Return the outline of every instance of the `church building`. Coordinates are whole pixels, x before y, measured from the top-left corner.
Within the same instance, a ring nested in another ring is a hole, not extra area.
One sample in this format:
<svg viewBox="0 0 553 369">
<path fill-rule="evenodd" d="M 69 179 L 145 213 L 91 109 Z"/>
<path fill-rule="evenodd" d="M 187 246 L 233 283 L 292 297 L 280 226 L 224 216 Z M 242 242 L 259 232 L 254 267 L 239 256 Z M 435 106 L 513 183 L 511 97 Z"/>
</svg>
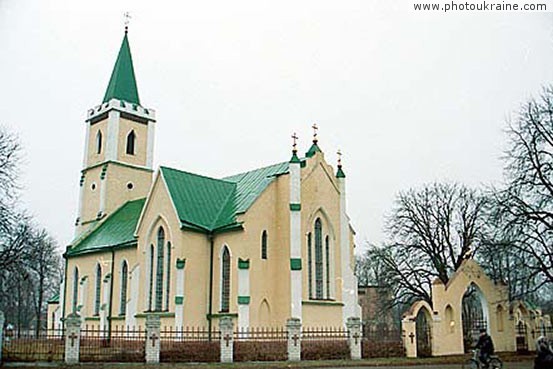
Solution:
<svg viewBox="0 0 553 369">
<path fill-rule="evenodd" d="M 292 152 L 283 152 L 283 162 L 221 178 L 214 178 L 164 166 L 153 169 L 154 136 L 157 123 L 155 110 L 143 106 L 139 98 L 127 32 L 126 30 L 102 103 L 87 112 L 86 133 L 75 236 L 65 253 L 65 276 L 58 297 L 49 302 L 47 327 L 59 327 L 66 316 L 77 312 L 88 326 L 144 326 L 147 314 L 158 314 L 164 327 L 217 327 L 220 316 L 231 316 L 238 327 L 283 327 L 289 317 L 300 318 L 304 326 L 343 326 L 348 317 L 360 316 L 354 267 L 354 234 L 346 210 L 346 178 L 339 160 L 336 171 L 326 162 L 315 132 L 312 145 L 304 155 L 298 155 L 295 139 Z"/>
</svg>

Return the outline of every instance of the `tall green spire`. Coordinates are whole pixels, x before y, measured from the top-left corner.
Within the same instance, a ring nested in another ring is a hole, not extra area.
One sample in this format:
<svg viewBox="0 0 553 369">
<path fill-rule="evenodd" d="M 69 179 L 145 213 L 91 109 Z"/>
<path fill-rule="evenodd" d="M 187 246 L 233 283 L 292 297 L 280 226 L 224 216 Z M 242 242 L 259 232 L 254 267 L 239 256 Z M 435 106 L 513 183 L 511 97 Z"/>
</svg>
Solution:
<svg viewBox="0 0 553 369">
<path fill-rule="evenodd" d="M 137 87 L 131 53 L 126 30 L 113 71 L 104 97 L 103 102 L 107 102 L 113 98 L 140 105 Z"/>
</svg>

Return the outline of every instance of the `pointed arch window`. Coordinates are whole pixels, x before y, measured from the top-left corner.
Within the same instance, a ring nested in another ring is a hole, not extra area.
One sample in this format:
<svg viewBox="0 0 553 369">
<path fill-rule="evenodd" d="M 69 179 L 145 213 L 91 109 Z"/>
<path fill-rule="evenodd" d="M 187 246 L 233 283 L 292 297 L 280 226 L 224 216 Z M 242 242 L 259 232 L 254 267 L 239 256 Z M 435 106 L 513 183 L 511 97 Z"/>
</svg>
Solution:
<svg viewBox="0 0 553 369">
<path fill-rule="evenodd" d="M 230 253 L 228 247 L 224 246 L 222 254 L 221 265 L 221 312 L 229 312 L 230 290 L 230 266 L 231 262 Z"/>
<path fill-rule="evenodd" d="M 318 217 L 315 222 L 315 279 L 315 293 L 317 299 L 323 299 L 323 291 L 324 293 L 323 284 L 323 276 L 324 272 L 323 267 L 323 252 L 322 221 Z"/>
<path fill-rule="evenodd" d="M 101 299 L 101 292 L 102 276 L 102 272 L 101 265 L 97 264 L 96 268 L 95 279 L 95 290 L 94 315 L 99 315 L 100 311 Z"/>
<path fill-rule="evenodd" d="M 72 308 L 73 312 L 77 312 L 78 300 L 78 296 L 79 276 L 79 271 L 77 267 L 74 268 L 73 279 L 73 289 L 72 304 Z"/>
<path fill-rule="evenodd" d="M 171 243 L 167 241 L 167 262 L 166 281 L 165 302 L 165 308 L 168 312 L 169 308 L 170 285 L 171 281 Z"/>
<path fill-rule="evenodd" d="M 96 139 L 96 153 L 99 154 L 101 153 L 102 149 L 102 134 L 100 130 L 97 132 Z"/>
<path fill-rule="evenodd" d="M 261 241 L 261 258 L 263 259 L 267 259 L 267 232 L 265 229 L 262 234 Z"/>
<path fill-rule="evenodd" d="M 307 236 L 307 248 L 308 268 L 308 290 L 309 298 L 313 298 L 312 283 L 312 235 L 310 231 Z"/>
<path fill-rule="evenodd" d="M 160 311 L 162 310 L 163 296 L 163 287 L 164 265 L 164 256 L 165 232 L 161 226 L 158 231 L 157 238 L 157 257 L 156 280 L 156 287 L 155 310 Z"/>
<path fill-rule="evenodd" d="M 126 145 L 126 154 L 131 155 L 135 155 L 135 147 L 136 135 L 133 129 L 127 136 Z"/>
<path fill-rule="evenodd" d="M 153 298 L 153 284 L 154 256 L 154 247 L 153 243 L 150 247 L 149 269 L 149 281 L 148 286 L 149 284 L 148 295 L 148 310 L 150 311 L 152 310 Z"/>
<path fill-rule="evenodd" d="M 325 254 L 326 284 L 326 297 L 329 299 L 331 295 L 330 292 L 330 249 L 329 236 L 327 235 L 325 238 Z"/>
<path fill-rule="evenodd" d="M 126 315 L 127 294 L 128 272 L 128 265 L 126 261 L 123 261 L 123 263 L 121 269 L 121 282 L 120 303 L 120 315 Z"/>
</svg>

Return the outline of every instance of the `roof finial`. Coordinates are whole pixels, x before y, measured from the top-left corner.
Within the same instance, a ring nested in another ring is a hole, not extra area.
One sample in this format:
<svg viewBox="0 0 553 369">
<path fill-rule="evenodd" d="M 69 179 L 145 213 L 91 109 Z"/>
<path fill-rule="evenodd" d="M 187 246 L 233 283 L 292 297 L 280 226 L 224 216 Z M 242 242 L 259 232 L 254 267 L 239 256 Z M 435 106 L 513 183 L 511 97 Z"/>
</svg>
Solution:
<svg viewBox="0 0 553 369">
<path fill-rule="evenodd" d="M 125 12 L 123 16 L 124 16 L 125 20 L 124 19 L 125 30 L 125 34 L 129 33 L 128 32 L 128 26 L 130 22 L 131 16 L 129 12 Z"/>
<path fill-rule="evenodd" d="M 345 173 L 343 172 L 342 165 L 342 153 L 340 149 L 337 151 L 338 159 L 337 170 L 336 177 L 339 178 L 345 178 Z"/>
<path fill-rule="evenodd" d="M 313 137 L 313 143 L 316 145 L 318 141 L 317 136 L 318 127 L 316 123 L 315 122 L 312 126 L 313 130 L 314 130 Z"/>
<path fill-rule="evenodd" d="M 338 158 L 338 168 L 341 168 L 342 166 L 341 157 L 342 159 L 342 153 L 340 149 L 339 148 L 337 152 Z"/>
<path fill-rule="evenodd" d="M 291 137 L 293 140 L 293 153 L 296 154 L 297 152 L 297 139 L 299 138 L 295 132 L 294 132 L 292 136 Z"/>
</svg>

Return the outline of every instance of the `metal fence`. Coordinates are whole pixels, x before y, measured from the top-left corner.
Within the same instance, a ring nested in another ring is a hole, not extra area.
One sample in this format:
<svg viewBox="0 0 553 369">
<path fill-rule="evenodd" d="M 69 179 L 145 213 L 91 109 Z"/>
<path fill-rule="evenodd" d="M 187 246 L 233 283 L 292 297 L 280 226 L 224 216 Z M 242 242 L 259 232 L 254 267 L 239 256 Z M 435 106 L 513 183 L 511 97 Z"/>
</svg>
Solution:
<svg viewBox="0 0 553 369">
<path fill-rule="evenodd" d="M 242 328 L 234 332 L 234 361 L 282 361 L 287 360 L 287 333 L 286 328 Z"/>
<path fill-rule="evenodd" d="M 64 331 L 60 329 L 41 330 L 38 334 L 34 331 L 26 330 L 22 331 L 12 330 L 6 330 L 4 333 L 2 348 L 2 359 L 5 361 L 31 362 L 42 361 L 46 362 L 59 361 L 63 360 L 65 348 L 65 342 Z"/>
<path fill-rule="evenodd" d="M 344 359 L 348 359 L 350 354 L 347 341 L 348 335 L 348 331 L 342 327 L 337 328 L 329 327 L 327 328 L 306 328 L 302 330 L 301 343 L 301 356 L 302 360 L 323 360 Z"/>
<path fill-rule="evenodd" d="M 122 326 L 114 326 L 112 329 L 86 326 L 81 331 L 80 349 L 79 353 L 81 362 L 144 362 L 145 358 L 145 330 L 140 327 L 134 328 L 130 328 Z"/>
<path fill-rule="evenodd" d="M 362 358 L 389 357 L 400 357 L 405 356 L 405 351 L 404 347 L 402 330 L 394 326 L 370 325 L 367 324 L 363 326 L 362 349 Z"/>
<path fill-rule="evenodd" d="M 160 332 L 160 362 L 218 362 L 220 359 L 220 334 L 219 330 L 212 330 L 202 327 L 185 327 L 177 329 L 170 327 L 164 327 Z"/>
</svg>

